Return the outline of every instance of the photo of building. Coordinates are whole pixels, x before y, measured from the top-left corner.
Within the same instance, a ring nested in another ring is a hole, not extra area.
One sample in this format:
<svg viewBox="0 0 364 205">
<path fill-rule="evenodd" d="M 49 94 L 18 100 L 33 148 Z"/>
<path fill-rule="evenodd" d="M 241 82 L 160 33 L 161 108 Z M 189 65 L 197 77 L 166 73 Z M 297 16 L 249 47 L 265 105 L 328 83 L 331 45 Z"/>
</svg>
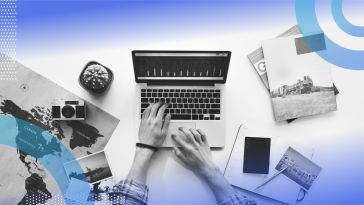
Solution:
<svg viewBox="0 0 364 205">
<path fill-rule="evenodd" d="M 284 169 L 283 174 L 287 176 L 289 178 L 297 183 L 305 189 L 308 190 L 316 179 L 321 170 L 321 168 L 313 162 L 292 148 L 290 146 L 279 162 L 276 167 L 276 170 L 280 171 Z"/>
</svg>

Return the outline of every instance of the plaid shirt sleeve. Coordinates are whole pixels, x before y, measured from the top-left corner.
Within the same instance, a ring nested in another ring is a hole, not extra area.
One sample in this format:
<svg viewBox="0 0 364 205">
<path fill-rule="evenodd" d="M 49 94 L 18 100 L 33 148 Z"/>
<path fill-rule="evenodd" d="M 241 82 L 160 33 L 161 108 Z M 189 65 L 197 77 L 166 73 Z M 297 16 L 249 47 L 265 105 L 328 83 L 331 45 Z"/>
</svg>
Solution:
<svg viewBox="0 0 364 205">
<path fill-rule="evenodd" d="M 219 203 L 219 205 L 256 205 L 256 202 L 243 195 L 239 194 L 235 193 L 237 194 L 235 194 L 231 196 L 227 199 Z"/>
<path fill-rule="evenodd" d="M 118 199 L 114 200 L 113 199 L 113 204 L 116 205 L 146 205 L 148 201 L 148 196 L 149 190 L 147 186 L 143 184 L 141 184 L 131 179 L 127 179 L 129 180 L 124 180 L 115 185 L 114 188 L 119 194 L 119 195 Z"/>
<path fill-rule="evenodd" d="M 113 205 L 147 205 L 148 201 L 148 198 L 149 190 L 147 186 L 143 184 L 141 184 L 131 179 L 127 180 L 124 180 L 120 182 L 116 185 L 114 187 L 118 193 L 118 197 L 113 200 Z M 236 193 L 225 200 L 219 203 L 219 205 L 256 205 L 256 202 L 247 198 L 246 196 L 239 194 Z"/>
</svg>

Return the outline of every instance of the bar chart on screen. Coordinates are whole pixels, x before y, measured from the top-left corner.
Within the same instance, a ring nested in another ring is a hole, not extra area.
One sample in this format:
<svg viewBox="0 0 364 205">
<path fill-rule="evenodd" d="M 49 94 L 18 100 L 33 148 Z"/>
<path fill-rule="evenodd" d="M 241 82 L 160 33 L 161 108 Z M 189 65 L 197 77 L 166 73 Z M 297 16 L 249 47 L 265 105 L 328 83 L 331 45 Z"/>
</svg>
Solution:
<svg viewBox="0 0 364 205">
<path fill-rule="evenodd" d="M 224 53 L 172 53 L 136 53 L 134 60 L 135 71 L 139 80 L 223 80 L 226 73 L 225 67 L 228 54 Z M 210 59 L 214 56 L 214 60 Z"/>
</svg>

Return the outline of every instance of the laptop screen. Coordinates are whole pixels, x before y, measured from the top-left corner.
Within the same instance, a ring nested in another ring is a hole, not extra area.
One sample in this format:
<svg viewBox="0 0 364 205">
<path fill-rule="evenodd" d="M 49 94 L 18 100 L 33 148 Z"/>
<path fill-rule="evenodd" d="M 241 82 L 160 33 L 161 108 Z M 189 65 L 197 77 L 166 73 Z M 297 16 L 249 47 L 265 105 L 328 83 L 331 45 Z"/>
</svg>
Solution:
<svg viewBox="0 0 364 205">
<path fill-rule="evenodd" d="M 230 60 L 231 52 L 227 51 L 132 51 L 133 63 L 134 65 L 135 79 L 137 83 L 150 83 L 157 82 L 164 83 L 171 82 L 184 82 L 188 83 L 195 82 L 204 83 L 202 82 L 215 83 L 225 83 L 227 75 Z"/>
</svg>

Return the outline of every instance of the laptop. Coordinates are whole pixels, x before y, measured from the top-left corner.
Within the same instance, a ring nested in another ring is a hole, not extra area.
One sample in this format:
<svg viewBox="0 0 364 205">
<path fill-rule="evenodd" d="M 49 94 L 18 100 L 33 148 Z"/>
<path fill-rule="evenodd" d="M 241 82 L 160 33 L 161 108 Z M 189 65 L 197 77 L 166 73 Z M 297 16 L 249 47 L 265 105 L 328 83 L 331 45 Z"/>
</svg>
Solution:
<svg viewBox="0 0 364 205">
<path fill-rule="evenodd" d="M 180 134 L 178 127 L 201 129 L 206 133 L 208 142 L 211 147 L 224 147 L 225 143 L 225 124 L 224 101 L 224 85 L 226 82 L 231 55 L 231 51 L 176 51 L 136 50 L 132 52 L 133 63 L 136 83 L 140 84 L 139 113 L 139 119 L 150 103 L 160 102 L 171 104 L 165 113 L 171 113 L 171 122 L 167 137 L 163 145 L 165 148 L 176 145 L 171 138 L 171 134 Z"/>
</svg>

